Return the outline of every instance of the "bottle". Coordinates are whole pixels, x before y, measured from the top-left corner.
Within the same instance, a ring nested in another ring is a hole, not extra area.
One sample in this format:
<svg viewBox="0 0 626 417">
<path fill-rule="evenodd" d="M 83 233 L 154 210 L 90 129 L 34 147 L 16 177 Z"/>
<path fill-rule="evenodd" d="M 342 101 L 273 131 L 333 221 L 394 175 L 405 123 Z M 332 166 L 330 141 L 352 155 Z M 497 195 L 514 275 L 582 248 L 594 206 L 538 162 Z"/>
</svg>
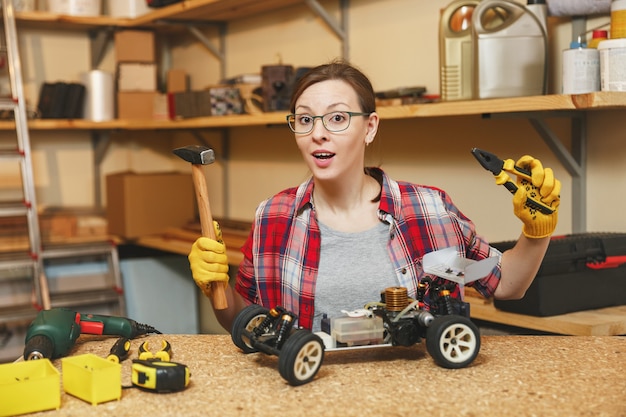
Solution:
<svg viewBox="0 0 626 417">
<path fill-rule="evenodd" d="M 548 11 L 547 7 L 546 0 L 528 0 L 527 3 L 526 8 L 534 14 L 537 18 L 537 19 L 541 24 L 543 28 L 545 36 L 547 36 L 547 21 Z"/>
<path fill-rule="evenodd" d="M 613 39 L 622 38 L 626 38 L 626 0 L 613 0 L 611 3 L 611 9 L 610 20 L 611 24 L 610 31 L 610 38 Z"/>
<path fill-rule="evenodd" d="M 573 41 L 570 45 L 570 49 L 563 50 L 562 85 L 562 94 L 583 94 L 598 91 L 600 90 L 600 68 L 599 51 L 594 48 L 587 48 L 579 36 L 577 41 Z"/>
<path fill-rule="evenodd" d="M 473 66 L 473 98 L 478 99 L 542 95 L 546 92 L 547 58 L 547 37 L 544 27 L 546 19 L 541 20 L 535 13 L 542 12 L 544 5 L 537 1 L 530 5 L 533 10 L 524 5 L 512 0 L 482 0 L 472 14 Z"/>
<path fill-rule="evenodd" d="M 461 100 L 467 100 L 472 98 L 472 46 L 471 19 L 475 8 L 481 0 L 453 0 L 441 14 L 439 26 L 439 52 L 440 74 L 440 92 L 442 101 Z"/>
<path fill-rule="evenodd" d="M 603 40 L 607 40 L 608 36 L 608 31 L 606 30 L 593 30 L 592 34 L 592 38 L 588 43 L 588 48 L 593 48 L 597 49 L 598 44 Z"/>
</svg>

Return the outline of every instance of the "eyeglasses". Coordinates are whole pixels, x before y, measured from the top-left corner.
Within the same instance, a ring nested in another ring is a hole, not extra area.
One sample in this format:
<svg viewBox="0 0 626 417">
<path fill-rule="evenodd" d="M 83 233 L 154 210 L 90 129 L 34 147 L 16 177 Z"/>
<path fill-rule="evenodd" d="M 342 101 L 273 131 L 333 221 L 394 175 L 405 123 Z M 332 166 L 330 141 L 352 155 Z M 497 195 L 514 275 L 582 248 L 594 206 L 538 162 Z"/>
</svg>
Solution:
<svg viewBox="0 0 626 417">
<path fill-rule="evenodd" d="M 341 111 L 336 111 L 321 115 L 315 116 L 308 114 L 291 114 L 287 115 L 286 119 L 289 126 L 292 131 L 297 134 L 305 134 L 311 132 L 314 126 L 314 123 L 317 118 L 321 119 L 324 126 L 329 132 L 340 132 L 345 130 L 350 126 L 351 116 L 368 116 L 372 113 Z"/>
</svg>

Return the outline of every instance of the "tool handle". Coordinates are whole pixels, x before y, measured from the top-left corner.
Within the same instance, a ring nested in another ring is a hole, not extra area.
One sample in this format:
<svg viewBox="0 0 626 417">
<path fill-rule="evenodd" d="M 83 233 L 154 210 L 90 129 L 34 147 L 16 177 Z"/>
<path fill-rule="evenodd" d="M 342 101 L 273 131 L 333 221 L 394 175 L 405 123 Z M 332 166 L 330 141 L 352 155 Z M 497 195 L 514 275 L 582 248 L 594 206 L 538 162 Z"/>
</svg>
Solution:
<svg viewBox="0 0 626 417">
<path fill-rule="evenodd" d="M 196 164 L 192 164 L 192 176 L 194 184 L 200 219 L 202 235 L 211 239 L 216 240 L 216 238 L 208 195 L 207 187 L 202 165 Z M 228 307 L 225 291 L 225 287 L 229 283 L 221 282 L 219 283 L 212 283 L 211 287 L 211 295 L 213 307 L 217 310 L 222 310 Z"/>
<path fill-rule="evenodd" d="M 130 339 L 124 337 L 120 337 L 115 343 L 112 347 L 108 356 L 107 355 L 107 360 L 115 363 L 119 363 L 127 358 L 130 350 Z"/>
</svg>

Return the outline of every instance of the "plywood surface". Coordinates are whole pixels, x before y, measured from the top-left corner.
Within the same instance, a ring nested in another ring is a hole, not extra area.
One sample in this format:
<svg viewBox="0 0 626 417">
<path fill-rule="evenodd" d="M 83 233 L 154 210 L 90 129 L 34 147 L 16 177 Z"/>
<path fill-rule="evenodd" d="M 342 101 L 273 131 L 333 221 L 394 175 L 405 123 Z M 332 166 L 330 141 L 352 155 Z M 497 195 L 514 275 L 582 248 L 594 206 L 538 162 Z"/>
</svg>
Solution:
<svg viewBox="0 0 626 417">
<path fill-rule="evenodd" d="M 327 353 L 319 373 L 311 383 L 298 387 L 291 387 L 279 376 L 276 357 L 257 354 L 244 355 L 232 343 L 228 335 L 168 335 L 164 336 L 149 336 L 150 346 L 159 346 L 161 337 L 166 337 L 173 349 L 173 360 L 187 365 L 192 373 L 190 386 L 180 393 L 158 394 L 132 389 L 123 390 L 122 399 L 95 406 L 63 393 L 60 410 L 41 413 L 40 415 L 69 416 L 123 416 L 130 415 L 189 416 L 365 416 L 370 415 L 401 416 L 418 415 L 423 416 L 626 416 L 626 339 L 622 337 L 517 336 L 484 336 L 479 356 L 470 367 L 458 370 L 446 370 L 435 365 L 422 344 L 407 348 L 396 347 Z M 72 355 L 89 352 L 105 357 L 116 338 L 81 337 Z M 125 360 L 122 369 L 122 384 L 130 384 L 130 360 Z M 136 355 L 140 340 L 133 340 L 130 355 Z M 52 363 L 61 371 L 60 360 Z"/>
</svg>

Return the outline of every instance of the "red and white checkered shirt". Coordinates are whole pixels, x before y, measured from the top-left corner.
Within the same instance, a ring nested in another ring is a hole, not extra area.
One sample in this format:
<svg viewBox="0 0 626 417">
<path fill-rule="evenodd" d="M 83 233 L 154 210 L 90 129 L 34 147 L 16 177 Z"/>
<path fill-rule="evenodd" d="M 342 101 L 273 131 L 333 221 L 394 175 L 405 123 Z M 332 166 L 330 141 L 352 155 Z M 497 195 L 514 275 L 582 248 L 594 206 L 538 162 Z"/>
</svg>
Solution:
<svg viewBox="0 0 626 417">
<path fill-rule="evenodd" d="M 320 231 L 312 202 L 313 181 L 311 179 L 297 187 L 286 189 L 260 204 L 257 210 L 250 234 L 242 249 L 245 258 L 240 265 L 235 289 L 247 302 L 259 304 L 269 308 L 279 305 L 298 315 L 298 326 L 311 329 L 314 312 L 315 283 L 318 271 L 321 244 Z M 499 256 L 500 252 L 489 246 L 487 242 L 476 234 L 473 223 L 461 213 L 446 193 L 438 188 L 394 181 L 381 171 L 382 179 L 382 188 L 378 211 L 378 218 L 389 225 L 388 252 L 399 283 L 408 289 L 408 297 L 416 297 L 417 285 L 425 275 L 422 268 L 422 258 L 425 253 L 454 246 L 459 253 L 469 259 L 480 260 L 490 256 Z M 501 272 L 499 263 L 488 276 L 469 284 L 486 297 L 491 296 L 499 282 Z M 458 287 L 451 295 L 460 297 Z"/>
</svg>

